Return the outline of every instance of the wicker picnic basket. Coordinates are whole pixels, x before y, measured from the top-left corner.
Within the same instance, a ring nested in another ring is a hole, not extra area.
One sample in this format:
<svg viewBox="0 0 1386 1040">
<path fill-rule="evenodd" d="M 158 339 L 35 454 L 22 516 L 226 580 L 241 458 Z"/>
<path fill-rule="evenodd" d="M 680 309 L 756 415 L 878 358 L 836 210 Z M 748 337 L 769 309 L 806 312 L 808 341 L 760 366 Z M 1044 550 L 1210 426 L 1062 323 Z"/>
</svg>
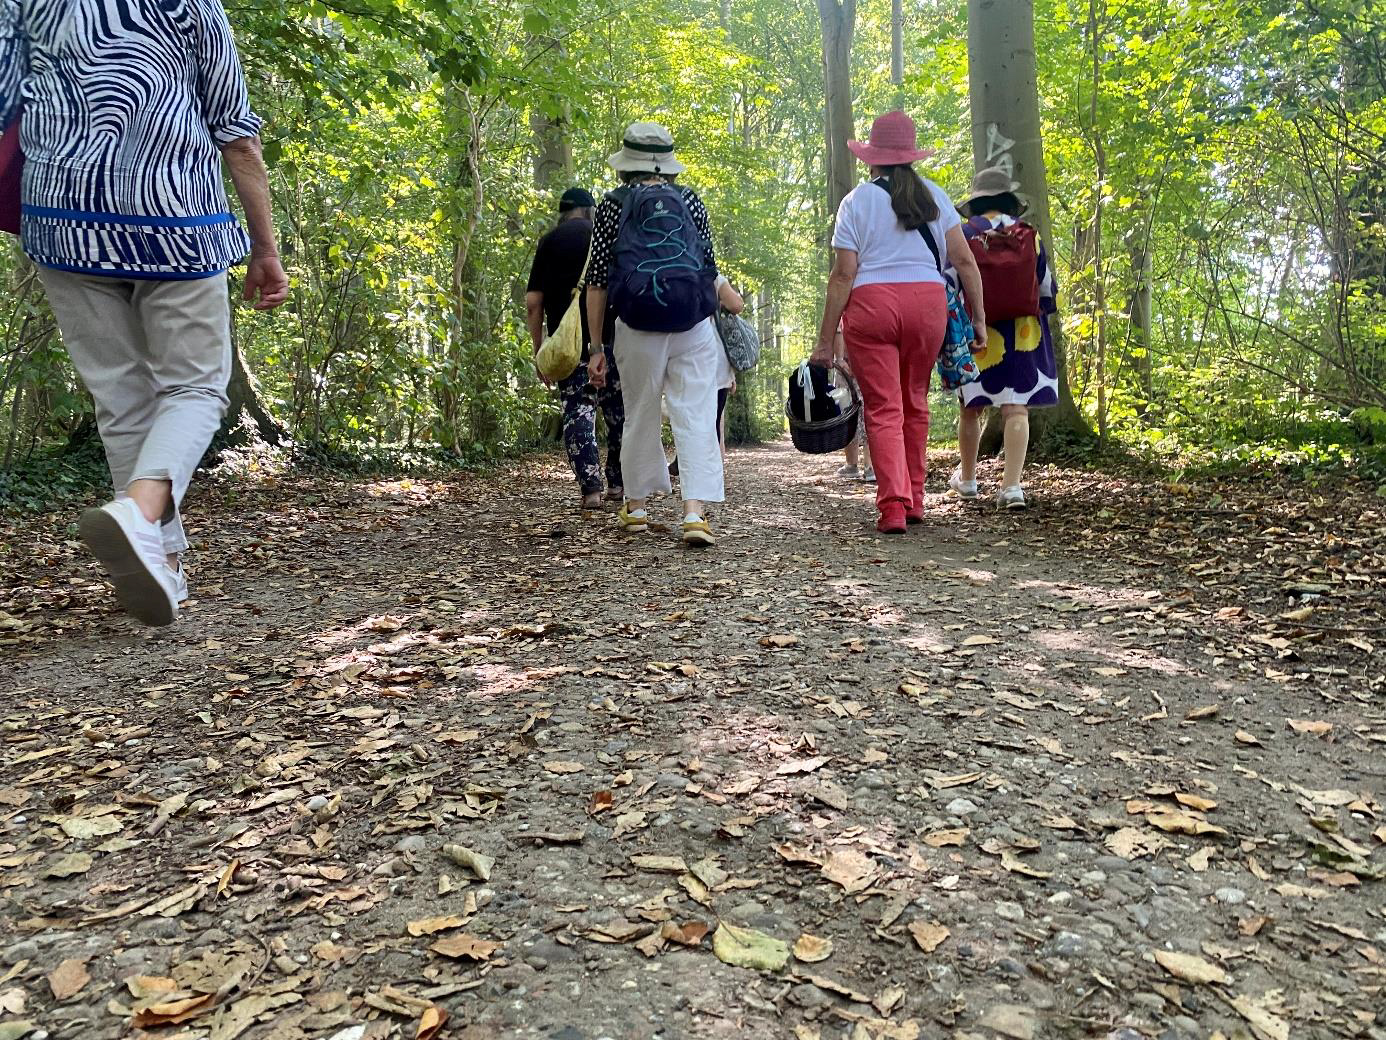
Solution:
<svg viewBox="0 0 1386 1040">
<path fill-rule="evenodd" d="M 851 395 L 851 404 L 840 414 L 830 419 L 815 422 L 802 420 L 793 413 L 788 399 L 785 406 L 785 413 L 789 423 L 792 440 L 797 450 L 807 454 L 827 454 L 842 450 L 856 438 L 862 410 L 862 402 L 858 388 L 847 369 L 838 362 L 833 367 L 843 375 Z"/>
</svg>

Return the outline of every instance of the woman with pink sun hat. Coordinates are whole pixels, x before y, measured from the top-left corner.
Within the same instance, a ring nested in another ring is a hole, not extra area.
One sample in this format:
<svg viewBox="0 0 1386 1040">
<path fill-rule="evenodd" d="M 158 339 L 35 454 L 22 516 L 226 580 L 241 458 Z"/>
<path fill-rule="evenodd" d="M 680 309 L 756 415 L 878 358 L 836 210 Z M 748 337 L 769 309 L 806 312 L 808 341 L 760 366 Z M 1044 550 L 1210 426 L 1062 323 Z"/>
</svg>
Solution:
<svg viewBox="0 0 1386 1040">
<path fill-rule="evenodd" d="M 864 399 L 867 436 L 877 481 L 878 531 L 902 535 L 908 523 L 922 523 L 929 419 L 927 392 L 946 329 L 945 260 L 956 269 L 971 307 L 979 345 L 987 342 L 980 274 L 952 203 L 943 190 L 917 173 L 912 165 L 934 153 L 918 147 L 915 122 L 899 110 L 875 119 L 868 142 L 849 141 L 848 148 L 869 167 L 871 179 L 849 193 L 840 206 L 832 242 L 834 259 L 818 341 L 809 362 L 819 365 L 832 364 L 834 338 L 840 321 L 849 362 Z"/>
</svg>

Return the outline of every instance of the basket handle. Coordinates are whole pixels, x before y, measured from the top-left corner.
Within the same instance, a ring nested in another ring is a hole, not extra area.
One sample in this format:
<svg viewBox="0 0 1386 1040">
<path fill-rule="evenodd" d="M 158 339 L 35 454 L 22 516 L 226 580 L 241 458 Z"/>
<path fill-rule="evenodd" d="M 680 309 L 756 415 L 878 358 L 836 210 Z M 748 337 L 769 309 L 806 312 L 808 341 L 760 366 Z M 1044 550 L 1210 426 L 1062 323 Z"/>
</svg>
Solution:
<svg viewBox="0 0 1386 1040">
<path fill-rule="evenodd" d="M 846 384 L 852 397 L 855 409 L 862 410 L 863 402 L 856 382 L 849 369 L 840 361 L 836 360 L 829 366 L 812 366 L 816 367 L 826 367 L 840 372 L 846 380 Z"/>
</svg>

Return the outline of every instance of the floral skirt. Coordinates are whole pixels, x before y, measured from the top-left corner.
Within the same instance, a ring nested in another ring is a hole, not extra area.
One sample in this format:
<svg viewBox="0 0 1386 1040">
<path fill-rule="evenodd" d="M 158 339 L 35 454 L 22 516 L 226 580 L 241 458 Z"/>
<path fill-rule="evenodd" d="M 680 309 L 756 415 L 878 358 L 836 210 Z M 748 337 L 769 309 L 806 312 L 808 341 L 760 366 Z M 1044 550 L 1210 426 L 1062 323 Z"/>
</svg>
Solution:
<svg viewBox="0 0 1386 1040">
<path fill-rule="evenodd" d="M 1025 317 L 995 322 L 988 329 L 988 348 L 975 356 L 982 378 L 961 388 L 960 394 L 963 407 L 976 408 L 1014 404 L 1035 408 L 1052 407 L 1058 404 L 1058 384 L 1056 358 L 1047 320 L 1042 318 Z"/>
</svg>

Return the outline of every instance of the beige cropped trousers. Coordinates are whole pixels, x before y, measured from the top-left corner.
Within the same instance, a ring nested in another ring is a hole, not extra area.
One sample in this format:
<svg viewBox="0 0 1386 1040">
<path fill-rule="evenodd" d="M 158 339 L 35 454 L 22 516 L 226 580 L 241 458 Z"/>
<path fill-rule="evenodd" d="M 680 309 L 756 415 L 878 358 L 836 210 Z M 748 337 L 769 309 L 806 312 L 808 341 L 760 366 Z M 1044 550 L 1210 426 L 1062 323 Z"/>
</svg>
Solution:
<svg viewBox="0 0 1386 1040">
<path fill-rule="evenodd" d="M 77 274 L 41 267 L 39 273 L 73 364 L 95 400 L 97 423 L 118 498 L 133 481 L 145 479 L 170 481 L 174 505 L 162 523 L 166 553 L 181 553 L 188 545 L 179 510 L 191 478 L 226 413 L 231 361 L 230 309 L 226 273 L 192 280 L 139 280 Z"/>
</svg>

